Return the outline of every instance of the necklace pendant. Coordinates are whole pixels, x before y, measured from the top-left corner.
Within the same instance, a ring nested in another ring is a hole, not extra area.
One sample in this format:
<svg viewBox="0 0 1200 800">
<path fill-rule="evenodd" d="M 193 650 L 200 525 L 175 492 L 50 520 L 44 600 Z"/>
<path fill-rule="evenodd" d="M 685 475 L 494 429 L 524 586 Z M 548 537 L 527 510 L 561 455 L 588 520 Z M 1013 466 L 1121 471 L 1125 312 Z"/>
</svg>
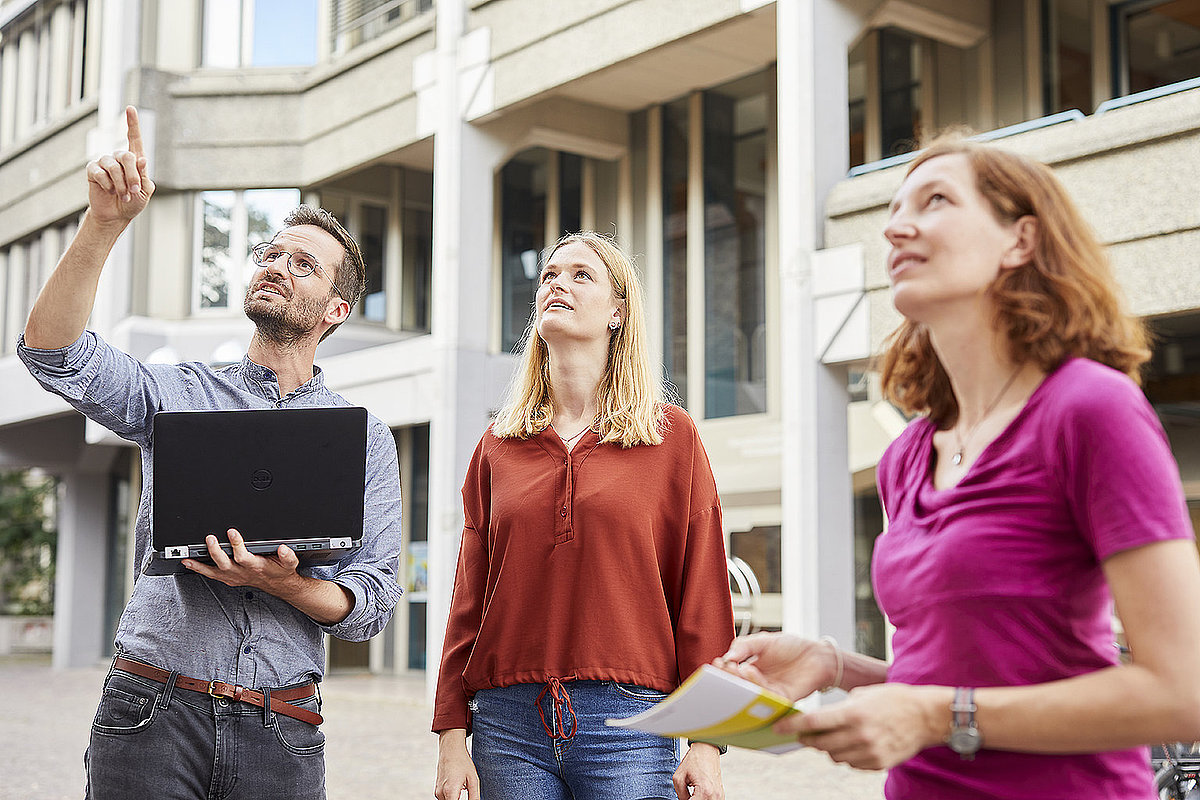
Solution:
<svg viewBox="0 0 1200 800">
<path fill-rule="evenodd" d="M 953 454 L 951 459 L 952 463 L 956 466 L 961 464 L 964 456 L 963 451 L 959 450 Z"/>
</svg>

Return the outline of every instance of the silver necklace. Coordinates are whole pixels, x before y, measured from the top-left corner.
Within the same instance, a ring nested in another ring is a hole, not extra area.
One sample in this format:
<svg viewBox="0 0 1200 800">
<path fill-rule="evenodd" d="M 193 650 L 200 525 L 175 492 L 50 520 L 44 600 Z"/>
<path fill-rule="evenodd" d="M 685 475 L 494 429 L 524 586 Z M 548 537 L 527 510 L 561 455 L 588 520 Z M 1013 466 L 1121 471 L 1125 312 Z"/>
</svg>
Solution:
<svg viewBox="0 0 1200 800">
<path fill-rule="evenodd" d="M 999 392 L 980 417 L 964 437 L 959 432 L 957 422 L 953 430 L 958 446 L 951 459 L 952 463 L 956 466 L 962 463 L 967 445 L 982 424 L 996 408 L 1005 394 L 1014 382 L 1024 365 L 1020 363 L 1001 388 Z"/>
</svg>

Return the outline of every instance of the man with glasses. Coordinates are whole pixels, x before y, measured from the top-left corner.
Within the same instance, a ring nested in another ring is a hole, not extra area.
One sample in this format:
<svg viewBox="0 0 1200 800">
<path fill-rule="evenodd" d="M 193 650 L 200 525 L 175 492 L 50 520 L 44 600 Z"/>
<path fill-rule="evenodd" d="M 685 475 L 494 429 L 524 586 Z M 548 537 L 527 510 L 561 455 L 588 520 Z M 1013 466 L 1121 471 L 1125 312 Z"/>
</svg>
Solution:
<svg viewBox="0 0 1200 800">
<path fill-rule="evenodd" d="M 400 593 L 396 580 L 400 540 L 400 491 L 394 438 L 381 420 L 369 418 L 363 545 L 334 566 L 300 568 L 296 553 L 284 546 L 268 557 L 249 553 L 238 530 L 227 530 L 229 556 L 214 535 L 206 538 L 213 564 L 185 560 L 192 574 L 164 577 L 139 576 L 116 633 L 114 665 L 107 678 L 86 755 L 88 798 L 159 798 L 325 798 L 323 742 L 317 683 L 325 672 L 324 634 L 360 642 L 378 633 L 388 622 Z M 121 233 L 146 206 L 156 187 L 149 177 L 136 110 L 127 108 L 128 148 L 87 164 L 89 205 L 77 232 L 34 305 L 17 352 L 37 380 L 83 413 L 141 447 L 144 485 L 135 530 L 136 563 L 143 565 L 150 554 L 151 419 L 158 410 L 216 410 L 350 405 L 327 387 L 314 361 L 317 344 L 345 320 L 364 289 L 365 273 L 358 245 L 330 212 L 301 205 L 271 241 L 253 248 L 254 271 L 243 305 L 256 330 L 242 362 L 216 370 L 197 362 L 176 365 L 142 364 L 85 329 L 104 263 Z"/>
</svg>

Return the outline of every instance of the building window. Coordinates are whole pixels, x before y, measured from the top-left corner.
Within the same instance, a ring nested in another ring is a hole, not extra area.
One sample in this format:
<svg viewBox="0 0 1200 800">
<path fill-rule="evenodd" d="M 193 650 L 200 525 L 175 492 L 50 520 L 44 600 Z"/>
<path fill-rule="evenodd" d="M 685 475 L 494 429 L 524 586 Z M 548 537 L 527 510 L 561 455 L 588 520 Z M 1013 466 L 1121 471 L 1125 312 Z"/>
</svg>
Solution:
<svg viewBox="0 0 1200 800">
<path fill-rule="evenodd" d="M 433 176 L 431 172 L 407 170 L 404 190 L 402 232 L 403 240 L 401 274 L 401 311 L 400 326 L 402 330 L 421 333 L 430 332 L 432 263 L 433 213 Z"/>
<path fill-rule="evenodd" d="M 318 0 L 206 0 L 204 4 L 203 66 L 216 68 L 311 66 L 317 61 Z"/>
<path fill-rule="evenodd" d="M 1200 76 L 1200 3 L 1195 0 L 1171 0 L 1167 2 L 1125 2 L 1114 9 L 1115 32 L 1121 58 L 1120 68 L 1114 71 L 1115 89 L 1118 95 L 1131 94 Z"/>
<path fill-rule="evenodd" d="M 1044 113 L 1048 115 L 1074 108 L 1090 114 L 1094 107 L 1093 97 L 1092 30 L 1092 0 L 1042 0 L 1043 72 Z"/>
<path fill-rule="evenodd" d="M 667 104 L 661 108 L 662 284 L 663 363 L 666 377 L 690 412 L 705 419 L 766 412 L 766 218 L 770 103 L 768 73 L 761 73 Z"/>
<path fill-rule="evenodd" d="M 864 488 L 854 491 L 855 616 L 856 636 L 854 651 L 882 659 L 886 658 L 887 636 L 885 619 L 875 599 L 871 577 L 871 564 L 875 542 L 885 526 L 882 507 L 873 482 L 868 482 Z"/>
<path fill-rule="evenodd" d="M 430 321 L 432 261 L 432 172 L 393 167 L 367 171 L 320 192 L 320 204 L 337 217 L 359 244 L 364 260 L 366 283 L 363 295 L 353 313 L 356 320 L 417 333 L 428 333 Z"/>
<path fill-rule="evenodd" d="M 433 9 L 434 0 L 330 0 L 332 38 L 332 50 L 335 56 L 340 55 L 359 45 L 372 40 L 396 27 Z"/>
<path fill-rule="evenodd" d="M 257 243 L 270 240 L 283 226 L 283 219 L 300 203 L 300 192 L 295 189 L 260 189 L 241 191 L 204 191 L 197 195 L 197 269 L 194 276 L 192 306 L 194 314 L 215 311 L 239 310 L 252 268 L 248 258 L 250 248 Z"/>
<path fill-rule="evenodd" d="M 663 365 L 666 377 L 685 404 L 688 393 L 687 348 L 687 259 L 690 126 L 689 101 L 684 98 L 665 105 L 662 110 L 663 292 Z"/>
<path fill-rule="evenodd" d="M 759 74 L 704 94 L 704 160 L 705 310 L 704 319 L 705 379 L 705 417 L 712 418 L 766 411 L 765 229 L 767 162 L 767 96 L 764 76 Z"/>
<path fill-rule="evenodd" d="M 539 268 L 540 251 L 547 245 L 547 162 L 550 152 L 540 148 L 535 148 L 518 154 L 501 169 L 501 326 L 501 348 L 508 353 L 521 341 L 531 317 Z"/>
<path fill-rule="evenodd" d="M 616 171 L 614 163 L 538 147 L 520 152 L 502 168 L 500 177 L 501 279 L 501 348 L 508 353 L 520 343 L 531 320 L 542 251 L 566 233 L 590 230 L 611 234 L 616 232 Z"/>
<path fill-rule="evenodd" d="M 0 298 L 4 299 L 0 311 L 0 355 L 14 353 L 16 341 L 41 290 L 77 230 L 77 220 L 73 219 L 50 227 L 0 249 Z"/>
<path fill-rule="evenodd" d="M 0 31 L 0 150 L 28 137 L 36 130 L 84 98 L 89 90 L 85 65 L 90 66 L 90 57 L 85 59 L 88 0 L 44 0 L 33 4 Z"/>
<path fill-rule="evenodd" d="M 882 151 L 884 157 L 908 152 L 916 148 L 922 125 L 921 112 L 922 103 L 921 92 L 922 57 L 923 49 L 917 39 L 897 29 L 883 29 L 879 33 L 880 120 L 881 125 Z"/>
</svg>

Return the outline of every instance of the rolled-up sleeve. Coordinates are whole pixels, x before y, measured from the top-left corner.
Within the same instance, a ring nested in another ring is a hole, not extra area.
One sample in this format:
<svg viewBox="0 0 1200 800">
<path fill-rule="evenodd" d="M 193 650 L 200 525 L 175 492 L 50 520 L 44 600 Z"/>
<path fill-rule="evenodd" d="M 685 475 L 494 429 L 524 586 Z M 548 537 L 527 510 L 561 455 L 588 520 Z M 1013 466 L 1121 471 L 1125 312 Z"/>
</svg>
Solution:
<svg viewBox="0 0 1200 800">
<path fill-rule="evenodd" d="M 368 453 L 364 499 L 364 526 L 362 546 L 335 568 L 329 579 L 350 591 L 354 598 L 354 607 L 345 620 L 334 625 L 321 626 L 326 633 L 343 640 L 363 641 L 377 634 L 386 626 L 402 593 L 397 581 L 401 543 L 401 518 L 402 510 L 397 453 L 394 439 L 387 427 L 374 419 L 371 426 L 371 445 Z"/>
</svg>

